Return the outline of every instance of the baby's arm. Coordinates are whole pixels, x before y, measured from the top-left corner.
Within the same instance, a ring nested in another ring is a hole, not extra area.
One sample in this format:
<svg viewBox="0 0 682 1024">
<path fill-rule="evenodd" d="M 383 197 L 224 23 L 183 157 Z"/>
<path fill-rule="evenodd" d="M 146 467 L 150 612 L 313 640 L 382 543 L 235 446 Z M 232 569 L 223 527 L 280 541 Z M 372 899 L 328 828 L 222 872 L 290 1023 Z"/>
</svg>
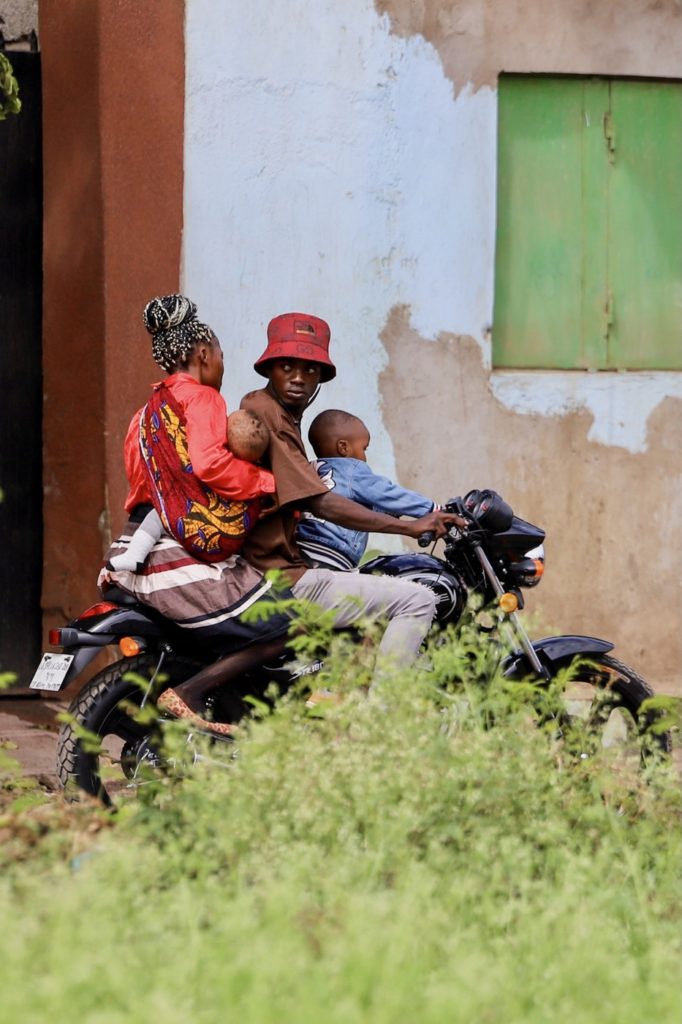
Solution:
<svg viewBox="0 0 682 1024">
<path fill-rule="evenodd" d="M 156 511 L 152 510 L 146 516 L 132 536 L 125 552 L 110 559 L 107 566 L 116 571 L 126 571 L 135 572 L 139 565 L 143 563 L 160 537 L 163 530 L 162 522 Z"/>
</svg>

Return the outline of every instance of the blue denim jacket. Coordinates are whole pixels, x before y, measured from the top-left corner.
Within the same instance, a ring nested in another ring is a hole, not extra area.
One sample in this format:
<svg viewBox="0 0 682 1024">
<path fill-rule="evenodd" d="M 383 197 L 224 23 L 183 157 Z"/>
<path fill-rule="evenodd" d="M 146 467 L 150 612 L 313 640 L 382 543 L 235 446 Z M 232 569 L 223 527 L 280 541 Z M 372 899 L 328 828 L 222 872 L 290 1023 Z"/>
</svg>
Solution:
<svg viewBox="0 0 682 1024">
<path fill-rule="evenodd" d="M 317 461 L 312 464 L 328 488 L 373 510 L 396 516 L 405 515 L 419 517 L 432 511 L 436 506 L 432 500 L 400 486 L 389 479 L 373 472 L 366 462 L 352 458 L 336 457 Z M 296 538 L 298 546 L 315 563 L 337 569 L 352 569 L 358 565 L 366 549 L 368 538 L 367 532 L 352 530 L 329 522 L 304 512 L 299 522 Z"/>
</svg>

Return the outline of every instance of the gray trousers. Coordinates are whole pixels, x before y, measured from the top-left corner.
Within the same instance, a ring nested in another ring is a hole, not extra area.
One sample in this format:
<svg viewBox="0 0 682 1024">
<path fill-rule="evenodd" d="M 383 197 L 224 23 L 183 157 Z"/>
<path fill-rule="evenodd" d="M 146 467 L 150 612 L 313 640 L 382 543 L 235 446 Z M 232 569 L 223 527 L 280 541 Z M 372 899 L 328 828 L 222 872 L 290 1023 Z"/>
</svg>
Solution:
<svg viewBox="0 0 682 1024">
<path fill-rule="evenodd" d="M 295 596 L 315 603 L 324 609 L 336 611 L 336 627 L 342 629 L 366 619 L 388 620 L 379 648 L 382 662 L 389 659 L 402 664 L 408 664 L 413 661 L 435 615 L 436 595 L 426 587 L 411 581 L 385 576 L 360 574 L 356 572 L 340 572 L 319 568 L 312 568 L 307 570 L 292 588 Z"/>
</svg>

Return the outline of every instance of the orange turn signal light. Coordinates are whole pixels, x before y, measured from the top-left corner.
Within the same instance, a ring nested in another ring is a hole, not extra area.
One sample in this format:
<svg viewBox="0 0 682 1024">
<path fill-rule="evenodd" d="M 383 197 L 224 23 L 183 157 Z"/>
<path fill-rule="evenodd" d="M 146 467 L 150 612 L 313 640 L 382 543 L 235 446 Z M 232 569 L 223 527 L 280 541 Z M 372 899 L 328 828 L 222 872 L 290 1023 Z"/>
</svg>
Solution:
<svg viewBox="0 0 682 1024">
<path fill-rule="evenodd" d="M 543 576 L 544 572 L 544 559 L 533 559 L 535 567 L 535 575 L 538 579 Z"/>
<path fill-rule="evenodd" d="M 519 608 L 519 602 L 517 597 L 514 593 L 507 592 L 499 596 L 499 607 L 506 613 L 513 613 Z"/>
<path fill-rule="evenodd" d="M 127 636 L 122 638 L 119 642 L 119 648 L 125 657 L 132 657 L 140 653 L 144 650 L 144 646 L 142 642 L 132 637 Z"/>
</svg>

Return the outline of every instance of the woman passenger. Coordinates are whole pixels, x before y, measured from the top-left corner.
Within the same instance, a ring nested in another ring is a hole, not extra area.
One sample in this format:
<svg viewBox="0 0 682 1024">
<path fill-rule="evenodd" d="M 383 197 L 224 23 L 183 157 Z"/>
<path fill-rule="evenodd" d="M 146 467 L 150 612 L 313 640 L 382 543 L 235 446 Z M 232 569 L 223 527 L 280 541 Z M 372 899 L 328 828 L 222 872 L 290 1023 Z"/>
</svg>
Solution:
<svg viewBox="0 0 682 1024">
<path fill-rule="evenodd" d="M 257 513 L 257 502 L 275 491 L 272 473 L 231 454 L 226 443 L 227 407 L 220 393 L 224 369 L 222 348 L 214 332 L 197 318 L 196 305 L 180 294 L 154 298 L 146 305 L 142 319 L 152 339 L 152 356 L 168 376 L 153 387 L 151 401 L 133 415 L 124 444 L 124 460 L 130 489 L 124 506 L 131 517 L 122 535 L 113 543 L 97 582 L 103 592 L 115 585 L 169 619 L 204 643 L 207 653 L 220 657 L 243 648 L 239 671 L 278 654 L 284 649 L 290 619 L 279 613 L 248 624 L 239 620 L 242 612 L 257 601 L 269 601 L 270 583 L 236 553 Z M 224 683 L 219 662 L 195 676 L 197 700 L 192 700 L 192 680 L 183 684 L 183 699 L 171 689 L 160 696 L 159 706 L 177 716 L 196 720 L 206 730 L 227 734 L 232 727 L 200 718 L 201 698 L 209 685 Z M 122 569 L 132 535 L 155 506 L 167 528 L 143 564 Z M 199 495 L 209 495 L 208 508 L 196 501 L 188 514 L 187 479 Z M 257 641 L 257 652 L 245 651 Z"/>
</svg>

